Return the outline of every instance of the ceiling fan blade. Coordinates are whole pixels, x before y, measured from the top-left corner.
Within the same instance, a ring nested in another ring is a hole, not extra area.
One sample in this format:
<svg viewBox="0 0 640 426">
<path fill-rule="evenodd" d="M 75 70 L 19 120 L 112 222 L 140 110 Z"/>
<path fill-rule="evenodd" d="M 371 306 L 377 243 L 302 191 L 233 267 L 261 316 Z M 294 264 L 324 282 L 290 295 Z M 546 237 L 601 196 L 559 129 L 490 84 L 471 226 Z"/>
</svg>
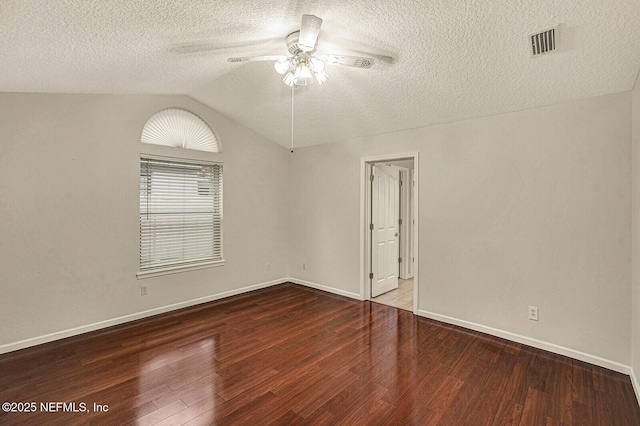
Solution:
<svg viewBox="0 0 640 426">
<path fill-rule="evenodd" d="M 188 44 L 176 46 L 171 49 L 173 52 L 181 55 L 208 52 L 215 50 L 218 48 L 214 43 L 202 43 L 198 44 Z"/>
<path fill-rule="evenodd" d="M 302 18 L 300 31 L 299 35 L 298 46 L 303 52 L 310 52 L 314 50 L 317 42 L 318 37 L 323 20 L 320 18 L 313 15 L 303 15 Z"/>
<path fill-rule="evenodd" d="M 375 62 L 374 58 L 368 57 L 361 57 L 329 54 L 320 56 L 319 55 L 319 59 L 329 64 L 335 64 L 353 67 L 362 68 L 371 68 Z"/>
<path fill-rule="evenodd" d="M 282 59 L 287 59 L 287 56 L 277 55 L 270 56 L 266 56 L 244 57 L 240 57 L 228 58 L 227 61 L 234 63 L 245 62 L 268 61 L 276 61 Z"/>
<path fill-rule="evenodd" d="M 185 55 L 212 52 L 216 53 L 232 49 L 237 50 L 243 49 L 249 47 L 255 48 L 259 46 L 264 51 L 276 51 L 272 49 L 281 48 L 282 38 L 262 38 L 243 41 L 237 41 L 231 42 L 212 40 L 195 40 L 192 42 L 179 44 L 172 47 L 170 49 L 173 53 Z"/>
</svg>

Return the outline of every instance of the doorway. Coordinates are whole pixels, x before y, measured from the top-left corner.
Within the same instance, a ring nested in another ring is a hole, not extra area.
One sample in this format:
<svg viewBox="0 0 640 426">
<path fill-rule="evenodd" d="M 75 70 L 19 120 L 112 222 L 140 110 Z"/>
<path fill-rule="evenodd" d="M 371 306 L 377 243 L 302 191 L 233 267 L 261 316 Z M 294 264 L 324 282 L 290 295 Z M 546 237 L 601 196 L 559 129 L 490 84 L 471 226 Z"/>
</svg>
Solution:
<svg viewBox="0 0 640 426">
<path fill-rule="evenodd" d="M 369 300 L 416 312 L 418 305 L 418 266 L 417 262 L 418 212 L 418 153 L 361 158 L 361 296 L 363 300 Z"/>
</svg>

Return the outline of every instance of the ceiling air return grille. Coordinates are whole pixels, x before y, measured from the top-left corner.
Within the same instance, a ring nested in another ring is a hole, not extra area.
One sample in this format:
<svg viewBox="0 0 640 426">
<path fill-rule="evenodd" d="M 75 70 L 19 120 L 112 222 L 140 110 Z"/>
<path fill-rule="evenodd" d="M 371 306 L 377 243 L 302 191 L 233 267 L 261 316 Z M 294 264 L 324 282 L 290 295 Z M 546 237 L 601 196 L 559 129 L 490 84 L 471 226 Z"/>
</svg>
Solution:
<svg viewBox="0 0 640 426">
<path fill-rule="evenodd" d="M 530 41 L 531 51 L 532 57 L 536 57 L 556 50 L 558 33 L 558 26 L 553 28 L 549 29 L 530 35 Z"/>
</svg>

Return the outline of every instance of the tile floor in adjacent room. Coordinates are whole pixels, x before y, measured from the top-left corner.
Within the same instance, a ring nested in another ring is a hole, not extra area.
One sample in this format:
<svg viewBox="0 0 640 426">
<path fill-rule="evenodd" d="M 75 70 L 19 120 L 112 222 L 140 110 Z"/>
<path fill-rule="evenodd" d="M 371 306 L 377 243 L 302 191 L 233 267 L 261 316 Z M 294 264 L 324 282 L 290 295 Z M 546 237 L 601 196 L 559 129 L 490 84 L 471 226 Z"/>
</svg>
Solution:
<svg viewBox="0 0 640 426">
<path fill-rule="evenodd" d="M 414 288 L 413 278 L 405 279 L 398 279 L 398 288 L 371 299 L 371 301 L 398 308 L 413 312 L 413 286 Z"/>
</svg>

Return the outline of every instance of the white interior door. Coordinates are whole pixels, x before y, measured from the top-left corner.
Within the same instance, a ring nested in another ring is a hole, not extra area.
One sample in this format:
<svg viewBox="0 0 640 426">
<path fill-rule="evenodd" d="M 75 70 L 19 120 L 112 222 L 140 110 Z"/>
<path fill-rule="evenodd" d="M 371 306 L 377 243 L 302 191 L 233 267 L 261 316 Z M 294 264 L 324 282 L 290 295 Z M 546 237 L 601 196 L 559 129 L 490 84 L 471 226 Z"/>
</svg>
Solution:
<svg viewBox="0 0 640 426">
<path fill-rule="evenodd" d="M 374 177 L 372 184 L 372 210 L 371 215 L 373 228 L 371 238 L 372 245 L 371 250 L 371 271 L 373 275 L 371 282 L 371 296 L 375 297 L 398 287 L 399 229 L 398 225 L 399 213 L 399 167 L 375 164 L 372 168 L 372 173 Z"/>
</svg>

